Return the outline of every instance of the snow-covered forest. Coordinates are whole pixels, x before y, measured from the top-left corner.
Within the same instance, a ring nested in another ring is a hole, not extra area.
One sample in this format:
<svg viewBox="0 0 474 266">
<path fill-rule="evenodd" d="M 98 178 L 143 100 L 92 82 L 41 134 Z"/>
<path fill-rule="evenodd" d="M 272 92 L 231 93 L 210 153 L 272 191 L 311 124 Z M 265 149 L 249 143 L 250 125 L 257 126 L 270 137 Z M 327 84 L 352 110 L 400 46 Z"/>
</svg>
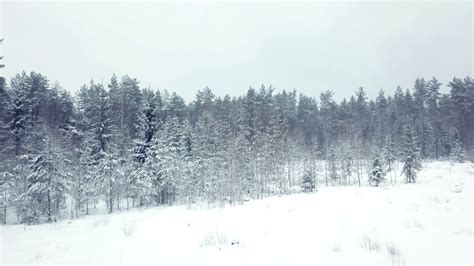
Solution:
<svg viewBox="0 0 474 266">
<path fill-rule="evenodd" d="M 88 82 L 74 96 L 42 74 L 22 72 L 8 81 L 0 79 L 0 148 L 1 222 L 33 224 L 80 217 L 91 213 L 99 206 L 106 206 L 108 212 L 161 205 L 192 204 L 199 201 L 221 206 L 232 205 L 249 200 L 304 191 L 310 192 L 321 186 L 378 186 L 382 184 L 415 183 L 424 159 L 449 159 L 460 162 L 472 158 L 474 143 L 474 80 L 469 77 L 452 79 L 443 84 L 435 78 L 415 80 L 412 88 L 396 88 L 393 93 L 380 92 L 375 99 L 369 99 L 363 88 L 356 89 L 352 97 L 336 103 L 332 90 L 324 91 L 318 96 L 301 94 L 294 90 L 275 90 L 271 87 L 249 88 L 246 94 L 216 97 L 208 87 L 198 91 L 190 104 L 176 93 L 142 87 L 138 80 L 127 76 L 113 77 L 106 83 Z M 440 93 L 441 85 L 451 89 L 448 94 Z"/>
</svg>

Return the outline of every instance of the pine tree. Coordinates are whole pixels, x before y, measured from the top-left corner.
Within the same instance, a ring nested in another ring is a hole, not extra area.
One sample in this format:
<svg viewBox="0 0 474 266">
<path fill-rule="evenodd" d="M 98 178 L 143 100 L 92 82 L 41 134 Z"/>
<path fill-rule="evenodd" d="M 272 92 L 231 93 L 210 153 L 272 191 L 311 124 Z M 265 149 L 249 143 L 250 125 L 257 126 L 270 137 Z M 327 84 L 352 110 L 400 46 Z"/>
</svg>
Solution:
<svg viewBox="0 0 474 266">
<path fill-rule="evenodd" d="M 428 89 L 426 81 L 422 78 L 418 78 L 415 82 L 413 97 L 414 97 L 414 105 L 413 105 L 415 112 L 412 114 L 415 120 L 416 130 L 417 134 L 419 137 L 418 144 L 420 148 L 420 156 L 423 158 L 427 157 L 428 153 L 428 140 L 429 128 L 426 123 L 426 110 L 425 106 L 427 101 L 428 93 Z"/>
<path fill-rule="evenodd" d="M 192 146 L 193 146 L 193 158 L 198 166 L 200 171 L 199 178 L 201 193 L 210 197 L 208 198 L 211 202 L 223 197 L 222 196 L 219 190 L 222 184 L 220 182 L 223 180 L 219 178 L 220 173 L 219 169 L 223 166 L 224 158 L 219 156 L 221 143 L 218 135 L 221 130 L 216 121 L 210 112 L 204 112 L 199 119 L 196 125 L 194 135 Z"/>
<path fill-rule="evenodd" d="M 192 127 L 189 121 L 184 121 L 182 128 L 183 135 L 182 136 L 181 141 L 183 149 L 180 157 L 181 161 L 181 169 L 180 173 L 181 177 L 181 181 L 179 186 L 179 190 L 184 201 L 188 203 L 189 207 L 194 200 L 196 195 L 197 180 L 195 178 L 195 162 L 193 156 L 194 147 L 193 146 L 193 134 Z"/>
<path fill-rule="evenodd" d="M 442 121 L 439 117 L 443 115 L 440 111 L 439 105 L 441 94 L 439 91 L 442 84 L 434 77 L 428 82 L 427 86 L 428 90 L 427 95 L 427 112 L 429 127 L 429 134 L 430 138 L 428 143 L 430 157 L 437 159 L 439 158 L 441 151 L 441 139 L 443 135 Z"/>
<path fill-rule="evenodd" d="M 12 98 L 8 89 L 4 78 L 0 76 L 0 161 L 3 163 L 0 163 L 0 209 L 1 223 L 6 225 L 7 215 L 7 207 L 9 206 L 10 202 L 11 191 L 13 187 L 14 180 L 12 172 L 15 161 L 13 156 L 12 147 L 14 146 L 12 135 L 8 125 L 10 120 L 9 113 L 9 109 L 12 108 Z"/>
<path fill-rule="evenodd" d="M 388 132 L 388 113 L 387 108 L 388 110 L 388 104 L 387 100 L 384 95 L 384 91 L 382 89 L 376 99 L 376 104 L 374 112 L 374 118 L 376 126 L 374 130 L 375 138 L 375 145 L 381 147 L 385 145 L 385 138 Z"/>
<path fill-rule="evenodd" d="M 42 150 L 33 156 L 29 162 L 29 173 L 27 177 L 26 191 L 20 195 L 19 200 L 23 204 L 23 208 L 26 212 L 22 220 L 29 220 L 36 223 L 40 221 L 41 216 L 46 216 L 47 222 L 51 222 L 57 218 L 65 207 L 65 200 L 69 185 L 67 175 L 64 171 L 63 162 L 61 158 L 61 150 L 50 133 L 43 133 L 42 143 L 40 143 Z"/>
<path fill-rule="evenodd" d="M 337 162 L 336 164 L 337 159 L 336 152 L 331 149 L 335 149 L 332 147 L 330 150 L 329 155 L 328 168 L 329 166 L 328 172 L 329 170 L 329 177 L 333 185 L 334 185 L 337 183 L 337 179 L 339 179 L 339 176 L 337 166 Z"/>
<path fill-rule="evenodd" d="M 10 114 L 9 112 L 12 107 L 12 97 L 11 93 L 8 89 L 3 77 L 0 77 L 0 160 L 4 161 L 11 157 L 12 153 L 12 149 L 13 145 L 12 136 L 8 125 L 10 121 Z M 1 168 L 3 166 L 7 166 L 2 164 L 0 166 L 0 171 L 7 170 Z"/>
<path fill-rule="evenodd" d="M 12 173 L 5 171 L 4 172 L 0 172 L 0 202 L 1 204 L 0 208 L 1 223 L 6 225 L 7 221 L 7 211 L 10 204 L 11 198 L 12 190 L 14 186 L 14 177 Z"/>
<path fill-rule="evenodd" d="M 408 183 L 416 183 L 416 177 L 417 171 L 421 169 L 421 160 L 418 146 L 417 141 L 416 134 L 412 127 L 406 126 L 403 137 L 402 141 L 402 157 L 403 167 L 402 174 L 405 174 L 407 184 Z"/>
<path fill-rule="evenodd" d="M 343 156 L 341 161 L 342 163 L 342 174 L 344 177 L 346 184 L 350 183 L 351 178 L 353 174 L 353 158 L 351 154 L 347 151 L 343 153 Z"/>
<path fill-rule="evenodd" d="M 120 163 L 117 158 L 117 155 L 109 151 L 107 152 L 102 150 L 96 155 L 101 156 L 95 169 L 95 174 L 100 180 L 100 190 L 105 197 L 104 199 L 109 212 L 112 213 L 114 209 L 114 201 L 117 194 L 120 188 L 120 179 L 116 179 L 119 175 L 118 170 Z M 119 207 L 115 205 L 116 209 Z"/>
<path fill-rule="evenodd" d="M 84 192 L 86 207 L 86 214 L 89 210 L 89 203 L 94 203 L 101 192 L 104 196 L 110 213 L 113 211 L 113 201 L 117 195 L 118 189 L 117 184 L 123 181 L 114 176 L 114 172 L 120 165 L 117 156 L 113 141 L 113 136 L 115 129 L 112 123 L 111 118 L 110 100 L 107 92 L 101 84 L 95 84 L 92 80 L 89 86 L 83 86 L 79 93 L 79 99 L 81 114 L 81 127 L 82 133 L 85 137 L 86 158 L 85 160 L 86 166 L 85 168 L 87 172 L 84 175 L 88 185 L 84 188 Z"/>
<path fill-rule="evenodd" d="M 386 166 L 386 173 L 390 173 L 394 172 L 396 165 L 396 153 L 394 141 L 394 137 L 391 135 L 386 138 L 386 144 L 383 149 L 383 157 L 384 163 Z M 392 181 L 392 176 L 391 174 L 390 179 L 391 183 L 396 182 L 396 179 Z"/>
<path fill-rule="evenodd" d="M 315 190 L 316 184 L 315 175 L 314 177 L 313 171 L 309 170 L 306 170 L 303 175 L 302 178 L 301 183 L 301 187 L 304 193 L 305 192 L 312 192 Z"/>
<path fill-rule="evenodd" d="M 133 166 L 133 170 L 128 174 L 127 178 L 125 191 L 127 199 L 127 207 L 128 205 L 128 198 L 133 198 L 134 202 L 137 198 L 139 201 L 139 206 L 148 205 L 150 204 L 153 198 L 153 191 L 152 193 L 153 181 L 152 172 L 150 163 L 144 164 L 149 159 L 151 152 L 151 147 L 160 123 L 159 118 L 161 110 L 161 106 L 159 93 L 155 94 L 152 90 L 144 89 L 142 92 L 143 99 L 137 124 L 137 138 L 132 149 Z"/>
<path fill-rule="evenodd" d="M 456 139 L 453 146 L 452 153 L 452 157 L 451 155 L 452 160 L 457 162 L 462 163 L 464 162 L 464 150 L 460 141 L 459 138 L 456 138 Z"/>
<path fill-rule="evenodd" d="M 369 177 L 369 184 L 370 184 L 377 187 L 381 183 L 385 180 L 385 174 L 382 167 L 380 160 L 377 158 L 373 161 L 372 165 L 372 169 L 370 170 Z"/>
</svg>

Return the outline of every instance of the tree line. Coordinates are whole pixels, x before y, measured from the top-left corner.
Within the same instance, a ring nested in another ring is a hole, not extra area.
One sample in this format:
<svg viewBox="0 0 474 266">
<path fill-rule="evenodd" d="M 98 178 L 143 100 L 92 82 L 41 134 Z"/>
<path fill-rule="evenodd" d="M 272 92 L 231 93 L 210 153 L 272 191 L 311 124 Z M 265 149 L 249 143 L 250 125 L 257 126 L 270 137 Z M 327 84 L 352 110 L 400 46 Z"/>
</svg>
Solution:
<svg viewBox="0 0 474 266">
<path fill-rule="evenodd" d="M 162 204 L 191 203 L 204 200 L 211 203 L 228 204 L 274 195 L 313 190 L 316 182 L 328 185 L 348 185 L 382 181 L 382 172 L 404 172 L 407 182 L 414 182 L 421 159 L 442 159 L 452 157 L 459 161 L 472 154 L 474 143 L 474 83 L 472 77 L 456 78 L 446 84 L 451 90 L 446 94 L 439 92 L 442 85 L 435 77 L 428 81 L 418 77 L 413 87 L 405 90 L 399 87 L 387 97 L 382 89 L 374 100 L 369 100 L 363 88 L 358 88 L 353 96 L 338 103 L 333 98 L 333 91 L 322 92 L 318 99 L 293 90 L 276 92 L 272 87 L 249 88 L 245 95 L 216 97 L 209 88 L 200 89 L 191 103 L 187 103 L 177 93 L 140 87 L 139 81 L 128 76 L 119 78 L 114 75 L 106 85 L 92 81 L 82 86 L 74 97 L 57 83 L 51 84 L 43 74 L 23 72 L 12 78 L 8 85 L 4 78 L 0 78 L 0 174 L 2 219 L 5 224 L 8 207 L 14 209 L 19 223 L 50 222 L 68 215 L 75 217 L 86 214 L 100 202 L 104 203 L 109 211 Z M 390 180 L 395 183 L 397 174 L 391 174 Z M 404 164 L 398 170 L 398 161 Z"/>
</svg>

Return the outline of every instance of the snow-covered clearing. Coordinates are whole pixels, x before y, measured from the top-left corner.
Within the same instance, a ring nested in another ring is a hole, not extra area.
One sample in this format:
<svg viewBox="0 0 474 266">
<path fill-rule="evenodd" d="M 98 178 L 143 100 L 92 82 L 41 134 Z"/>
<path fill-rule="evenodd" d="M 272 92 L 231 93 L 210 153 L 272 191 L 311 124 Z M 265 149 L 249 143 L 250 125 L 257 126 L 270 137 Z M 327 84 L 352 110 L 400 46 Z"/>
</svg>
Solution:
<svg viewBox="0 0 474 266">
<path fill-rule="evenodd" d="M 325 187 L 322 183 L 317 193 L 275 197 L 252 201 L 233 207 L 208 209 L 195 205 L 191 210 L 184 206 L 151 208 L 107 215 L 93 215 L 74 220 L 34 226 L 10 225 L 1 227 L 1 265 L 16 263 L 76 263 L 80 264 L 93 263 L 142 263 L 171 265 L 233 265 L 238 264 L 273 265 L 382 264 L 388 265 L 431 264 L 472 264 L 472 180 L 474 176 L 474 167 L 472 163 L 456 164 L 445 162 L 426 163 L 419 175 L 417 184 L 398 184 L 392 186 L 386 183 L 381 187 Z"/>
</svg>

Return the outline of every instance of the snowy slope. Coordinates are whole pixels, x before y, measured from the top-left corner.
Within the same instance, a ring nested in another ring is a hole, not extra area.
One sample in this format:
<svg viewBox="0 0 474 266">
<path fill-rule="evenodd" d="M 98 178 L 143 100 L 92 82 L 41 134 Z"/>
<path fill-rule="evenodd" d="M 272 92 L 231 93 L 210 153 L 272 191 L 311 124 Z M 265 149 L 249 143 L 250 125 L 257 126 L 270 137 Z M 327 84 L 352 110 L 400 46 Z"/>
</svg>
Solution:
<svg viewBox="0 0 474 266">
<path fill-rule="evenodd" d="M 320 187 L 317 193 L 268 198 L 263 200 L 253 201 L 234 207 L 208 209 L 195 206 L 191 210 L 184 206 L 151 208 L 107 215 L 94 215 L 75 220 L 35 226 L 11 225 L 1 227 L 1 252 L 0 265 L 16 263 L 40 263 L 44 264 L 61 263 L 124 263 L 131 264 L 142 263 L 170 265 L 287 265 L 368 264 L 402 265 L 419 264 L 470 264 L 472 260 L 472 180 L 474 176 L 474 164 L 454 164 L 447 162 L 427 163 L 419 176 L 417 184 L 384 185 L 378 188 L 368 187 Z"/>
</svg>

